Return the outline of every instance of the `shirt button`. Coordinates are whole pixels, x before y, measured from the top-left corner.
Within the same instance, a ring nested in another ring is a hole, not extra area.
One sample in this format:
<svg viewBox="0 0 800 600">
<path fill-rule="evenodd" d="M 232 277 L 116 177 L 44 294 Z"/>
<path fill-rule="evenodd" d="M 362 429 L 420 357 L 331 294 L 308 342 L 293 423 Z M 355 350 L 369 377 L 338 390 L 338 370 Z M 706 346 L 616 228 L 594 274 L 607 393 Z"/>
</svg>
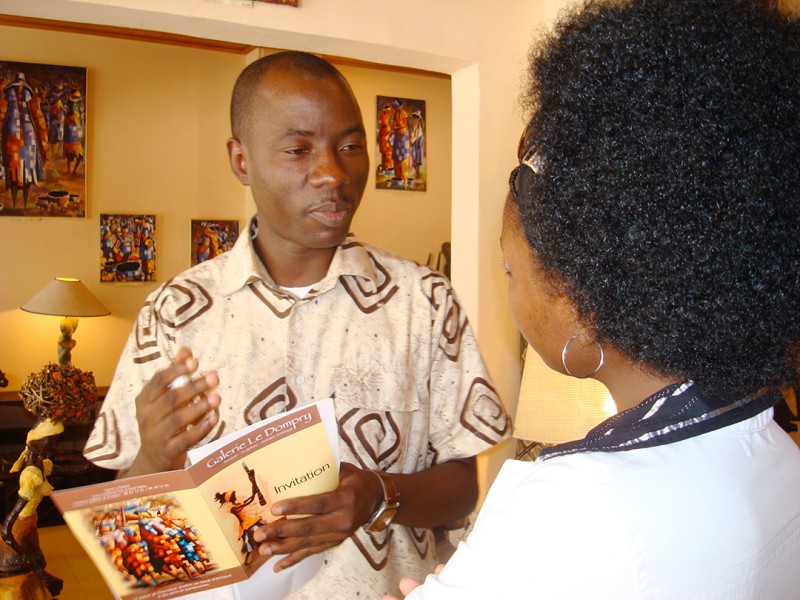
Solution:
<svg viewBox="0 0 800 600">
<path fill-rule="evenodd" d="M 303 384 L 305 380 L 306 379 L 302 376 L 298 376 L 296 379 L 296 383 L 299 384 Z"/>
</svg>

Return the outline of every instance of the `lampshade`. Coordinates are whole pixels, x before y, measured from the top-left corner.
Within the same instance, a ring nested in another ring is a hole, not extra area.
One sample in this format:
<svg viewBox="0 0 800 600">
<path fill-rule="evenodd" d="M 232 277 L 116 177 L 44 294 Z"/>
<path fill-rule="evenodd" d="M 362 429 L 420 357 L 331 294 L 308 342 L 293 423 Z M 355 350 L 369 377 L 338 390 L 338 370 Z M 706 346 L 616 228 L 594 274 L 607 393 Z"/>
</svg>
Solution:
<svg viewBox="0 0 800 600">
<path fill-rule="evenodd" d="M 583 438 L 588 431 L 615 413 L 616 408 L 605 386 L 592 379 L 578 379 L 561 374 L 549 368 L 532 348 L 528 346 L 524 365 L 514 429 L 514 438 L 548 444 L 562 443 Z"/>
<path fill-rule="evenodd" d="M 90 317 L 107 315 L 111 313 L 84 285 L 79 279 L 57 277 L 52 280 L 33 297 L 21 307 L 22 310 L 33 313 L 58 316 L 77 317 Z"/>
</svg>

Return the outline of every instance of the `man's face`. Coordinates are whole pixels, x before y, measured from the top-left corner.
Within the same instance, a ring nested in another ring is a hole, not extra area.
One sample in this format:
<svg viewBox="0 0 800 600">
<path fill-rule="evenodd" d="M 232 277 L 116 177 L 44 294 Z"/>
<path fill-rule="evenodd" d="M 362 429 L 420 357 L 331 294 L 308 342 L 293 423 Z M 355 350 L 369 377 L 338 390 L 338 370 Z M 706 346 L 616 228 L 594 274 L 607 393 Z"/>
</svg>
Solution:
<svg viewBox="0 0 800 600">
<path fill-rule="evenodd" d="M 285 250 L 294 253 L 335 247 L 344 240 L 366 185 L 369 169 L 366 138 L 359 109 L 349 90 L 336 78 L 313 78 L 275 69 L 265 76 L 253 98 L 249 121 L 239 140 L 233 139 L 228 142 L 229 157 L 234 172 L 242 183 L 250 186 L 259 213 L 259 244 L 268 246 L 279 245 Z"/>
</svg>

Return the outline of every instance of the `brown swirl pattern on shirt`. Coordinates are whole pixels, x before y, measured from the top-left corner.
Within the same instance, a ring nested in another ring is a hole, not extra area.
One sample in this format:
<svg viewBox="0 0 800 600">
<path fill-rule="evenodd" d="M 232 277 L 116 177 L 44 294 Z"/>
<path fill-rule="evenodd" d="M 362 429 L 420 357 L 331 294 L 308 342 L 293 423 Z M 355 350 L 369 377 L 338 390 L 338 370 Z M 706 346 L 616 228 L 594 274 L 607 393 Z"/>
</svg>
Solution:
<svg viewBox="0 0 800 600">
<path fill-rule="evenodd" d="M 182 328 L 190 324 L 210 309 L 213 304 L 213 300 L 209 292 L 202 286 L 191 280 L 187 280 L 182 284 L 167 283 L 154 300 L 145 302 L 137 319 L 135 332 L 136 352 L 132 358 L 134 363 L 143 364 L 161 358 L 163 354 L 158 348 L 159 322 L 162 326 L 171 342 L 175 339 L 168 331 Z M 168 310 L 164 308 L 167 303 L 173 305 Z M 169 313 L 174 313 L 174 318 L 167 317 Z"/>
<path fill-rule="evenodd" d="M 430 293 L 428 300 L 436 312 L 444 306 L 446 312 L 440 340 L 440 346 L 446 357 L 455 363 L 459 358 L 462 336 L 468 325 L 468 321 L 464 312 L 453 294 L 452 289 L 445 277 L 435 272 L 426 276 L 422 280 L 432 280 L 430 286 Z"/>
<path fill-rule="evenodd" d="M 270 290 L 263 281 L 258 280 L 249 284 L 249 288 L 261 302 L 271 310 L 274 315 L 280 319 L 284 319 L 288 317 L 296 301 L 288 295 L 279 295 L 274 290 Z"/>
<path fill-rule="evenodd" d="M 135 363 L 142 364 L 159 358 L 162 353 L 158 350 L 157 337 L 157 326 L 156 328 L 157 316 L 154 307 L 154 302 L 147 301 L 143 306 L 137 319 L 134 333 L 136 353 L 132 358 Z"/>
<path fill-rule="evenodd" d="M 114 411 L 104 411 L 99 414 L 94 427 L 93 435 L 95 436 L 100 432 L 99 440 L 91 446 L 87 445 L 84 450 L 87 455 L 102 448 L 108 450 L 104 454 L 92 457 L 93 460 L 115 459 L 120 455 L 121 441 L 120 430 L 118 426 L 117 416 Z M 111 418 L 111 427 L 108 426 L 109 414 Z"/>
<path fill-rule="evenodd" d="M 368 412 L 358 408 L 353 408 L 339 418 L 338 427 L 341 438 L 364 469 L 377 469 L 383 471 L 389 471 L 400 459 L 402 450 L 400 429 L 390 413 L 376 412 Z"/>
<path fill-rule="evenodd" d="M 378 277 L 377 285 L 374 291 L 365 287 L 360 278 L 351 276 L 342 276 L 340 281 L 344 289 L 362 312 L 369 314 L 378 310 L 388 303 L 397 292 L 399 288 L 393 281 L 390 272 L 368 251 Z"/>
<path fill-rule="evenodd" d="M 363 556 L 374 570 L 379 571 L 383 569 L 387 563 L 389 556 L 389 550 L 391 546 L 391 540 L 394 534 L 392 527 L 379 532 L 367 532 L 362 528 L 358 528 L 351 536 L 351 538 Z"/>
<path fill-rule="evenodd" d="M 281 377 L 269 385 L 260 393 L 245 407 L 244 414 L 244 419 L 247 424 L 252 424 L 277 414 L 291 410 L 296 407 L 298 403 L 296 395 L 292 391 L 287 385 L 285 377 Z"/>
<path fill-rule="evenodd" d="M 433 540 L 433 535 L 431 529 L 421 528 L 413 528 L 409 527 L 408 529 L 415 549 L 421 558 L 426 558 L 434 547 Z"/>
<path fill-rule="evenodd" d="M 499 400 L 497 393 L 489 382 L 482 378 L 476 378 L 470 388 L 467 400 L 463 407 L 460 418 L 461 424 L 479 438 L 489 443 L 496 443 L 504 439 L 506 433 L 510 431 L 511 424 Z"/>
<path fill-rule="evenodd" d="M 173 283 L 166 286 L 161 296 L 155 300 L 159 320 L 168 328 L 179 329 L 191 324 L 194 320 L 200 317 L 211 308 L 214 302 L 210 293 L 201 285 L 190 279 L 186 279 L 181 284 Z M 177 305 L 177 308 L 171 308 L 170 312 L 175 315 L 171 318 L 166 317 L 167 311 L 161 309 L 167 300 Z"/>
</svg>

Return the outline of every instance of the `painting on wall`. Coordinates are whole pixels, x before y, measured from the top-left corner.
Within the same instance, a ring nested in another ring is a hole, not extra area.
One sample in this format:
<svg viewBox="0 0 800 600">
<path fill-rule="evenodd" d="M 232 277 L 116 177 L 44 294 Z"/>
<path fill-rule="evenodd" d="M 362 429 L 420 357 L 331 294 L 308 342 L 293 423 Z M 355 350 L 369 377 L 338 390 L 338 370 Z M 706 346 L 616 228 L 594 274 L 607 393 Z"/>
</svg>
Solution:
<svg viewBox="0 0 800 600">
<path fill-rule="evenodd" d="M 0 216 L 71 217 L 86 217 L 86 93 L 87 68 L 16 62 L 0 61 L 0 117 L 2 124 L 0 144 Z"/>
<path fill-rule="evenodd" d="M 100 282 L 137 282 L 154 281 L 156 274 L 156 215 L 138 214 L 100 214 L 101 251 Z"/>
<path fill-rule="evenodd" d="M 191 220 L 191 265 L 195 265 L 215 257 L 230 250 L 234 245 L 239 235 L 239 220 L 231 220 L 201 219 L 203 220 Z"/>
<path fill-rule="evenodd" d="M 427 178 L 426 142 L 425 127 L 426 118 L 425 101 L 389 96 L 377 96 L 376 109 L 377 124 L 376 163 L 376 189 L 394 189 L 414 191 L 425 191 Z"/>
</svg>

